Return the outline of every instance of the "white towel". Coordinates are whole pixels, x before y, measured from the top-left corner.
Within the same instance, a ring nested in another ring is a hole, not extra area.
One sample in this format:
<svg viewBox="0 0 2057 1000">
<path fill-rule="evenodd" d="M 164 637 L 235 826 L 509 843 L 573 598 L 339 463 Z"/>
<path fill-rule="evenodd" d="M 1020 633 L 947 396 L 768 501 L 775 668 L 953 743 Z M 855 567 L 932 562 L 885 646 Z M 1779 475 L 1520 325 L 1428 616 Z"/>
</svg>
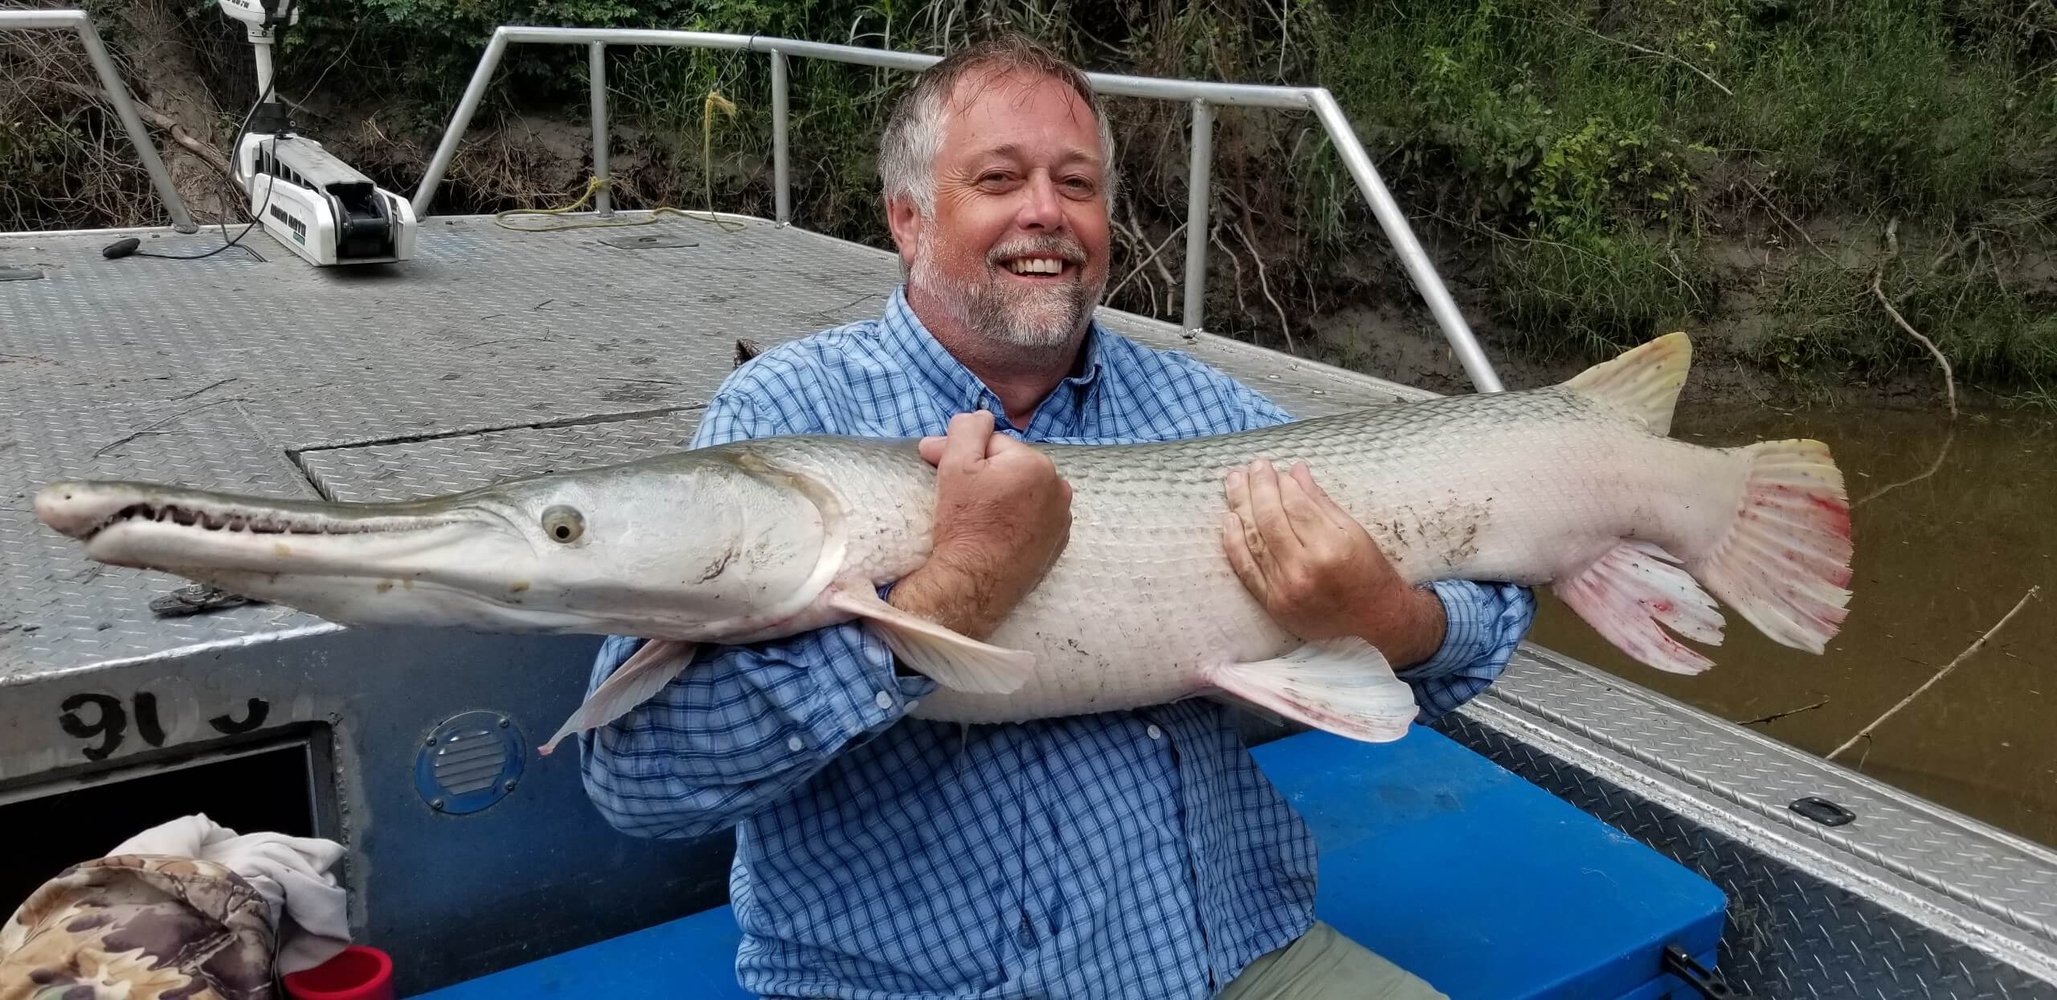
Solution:
<svg viewBox="0 0 2057 1000">
<path fill-rule="evenodd" d="M 146 854 L 188 857 L 222 864 L 250 882 L 265 899 L 279 936 L 278 972 L 282 975 L 318 966 L 343 950 L 350 942 L 345 891 L 328 871 L 344 853 L 342 845 L 327 839 L 292 837 L 276 833 L 238 834 L 198 813 L 170 821 L 138 834 L 114 848 L 108 855 Z"/>
</svg>

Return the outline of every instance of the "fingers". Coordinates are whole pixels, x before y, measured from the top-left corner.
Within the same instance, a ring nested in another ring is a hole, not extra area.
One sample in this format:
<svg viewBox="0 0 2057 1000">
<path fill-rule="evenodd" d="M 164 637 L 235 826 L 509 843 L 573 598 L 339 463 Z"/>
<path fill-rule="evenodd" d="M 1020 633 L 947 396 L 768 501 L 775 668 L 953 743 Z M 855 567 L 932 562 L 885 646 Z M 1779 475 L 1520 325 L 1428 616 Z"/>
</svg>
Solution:
<svg viewBox="0 0 2057 1000">
<path fill-rule="evenodd" d="M 993 435 L 994 416 L 989 412 L 982 409 L 954 415 L 949 422 L 947 436 L 939 446 L 937 466 L 965 467 L 987 457 L 990 439 Z"/>
<path fill-rule="evenodd" d="M 1328 529 L 1326 518 L 1318 514 L 1297 483 L 1290 479 L 1282 479 L 1270 460 L 1260 459 L 1230 473 L 1232 484 L 1231 507 L 1243 520 L 1246 532 L 1253 535 L 1251 546 L 1263 563 L 1268 552 L 1280 559 L 1291 559 L 1310 544 L 1319 540 Z"/>
<path fill-rule="evenodd" d="M 1031 446 L 1009 435 L 996 433 L 991 433 L 987 440 L 984 457 L 995 458 L 1022 452 L 1034 452 Z"/>
<path fill-rule="evenodd" d="M 1271 545 L 1278 546 L 1299 540 L 1285 514 L 1277 470 L 1268 460 L 1260 459 L 1251 464 L 1247 471 L 1251 509 L 1259 529 Z"/>
<path fill-rule="evenodd" d="M 1298 482 L 1318 510 L 1337 528 L 1347 532 L 1354 527 L 1361 528 L 1355 518 L 1342 508 L 1323 490 L 1314 481 L 1311 472 L 1304 463 L 1296 463 L 1292 471 L 1292 478 Z"/>
<path fill-rule="evenodd" d="M 1340 526 L 1331 521 L 1327 513 L 1315 499 L 1315 489 L 1304 465 L 1295 463 L 1292 474 L 1279 480 L 1279 493 L 1286 520 L 1303 544 L 1311 546 L 1330 540 L 1338 533 Z"/>
<path fill-rule="evenodd" d="M 1254 571 L 1261 574 L 1269 573 L 1272 557 L 1259 523 L 1250 488 L 1250 476 L 1246 468 L 1234 468 L 1225 475 L 1224 488 L 1231 520 L 1225 524 L 1233 527 L 1240 537 L 1239 546 L 1248 557 Z"/>
<path fill-rule="evenodd" d="M 1258 567 L 1247 540 L 1244 524 L 1237 514 L 1228 511 L 1222 518 L 1224 551 L 1233 570 L 1244 585 L 1260 603 L 1269 604 L 1270 587 L 1265 573 Z"/>
</svg>

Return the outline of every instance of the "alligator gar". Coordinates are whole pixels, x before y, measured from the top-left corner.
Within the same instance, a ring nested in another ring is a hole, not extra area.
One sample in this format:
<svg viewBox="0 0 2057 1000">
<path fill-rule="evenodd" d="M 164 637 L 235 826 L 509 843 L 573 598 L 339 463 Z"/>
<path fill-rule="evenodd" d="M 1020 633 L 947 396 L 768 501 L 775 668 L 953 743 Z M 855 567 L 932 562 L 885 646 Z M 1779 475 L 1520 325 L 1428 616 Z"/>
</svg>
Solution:
<svg viewBox="0 0 2057 1000">
<path fill-rule="evenodd" d="M 1043 580 L 984 642 L 913 617 L 878 599 L 877 588 L 915 570 L 928 555 L 935 473 L 911 441 L 804 435 L 747 440 L 623 464 L 516 480 L 433 499 L 372 504 L 283 501 L 132 482 L 56 481 L 35 497 L 37 516 L 103 563 L 164 571 L 352 626 L 433 625 L 502 632 L 625 634 L 655 639 L 596 690 L 546 745 L 621 716 L 687 668 L 699 644 L 747 644 L 859 619 L 878 631 L 902 662 L 939 683 L 912 714 L 941 721 L 992 722 L 1131 708 L 1201 695 L 1239 699 L 1317 727 L 1371 742 L 1399 738 L 1417 713 L 1409 688 L 1363 639 L 1304 642 L 1273 622 L 1232 571 L 1222 543 L 1225 472 L 1260 458 L 1306 464 L 1321 487 L 1369 532 L 1409 583 L 1456 577 L 1549 587 L 1594 630 L 1637 660 L 1662 670 L 1695 674 L 1712 661 L 1674 636 L 1717 646 L 1725 623 L 1714 596 L 1776 642 L 1818 654 L 1846 616 L 1852 542 L 1844 482 L 1824 443 L 1804 439 L 1707 448 L 1668 437 L 1672 413 L 1691 358 L 1686 335 L 1672 333 L 1547 388 L 1397 402 L 1240 433 L 1144 444 L 1043 446 L 1074 491 L 1068 543 Z"/>
</svg>

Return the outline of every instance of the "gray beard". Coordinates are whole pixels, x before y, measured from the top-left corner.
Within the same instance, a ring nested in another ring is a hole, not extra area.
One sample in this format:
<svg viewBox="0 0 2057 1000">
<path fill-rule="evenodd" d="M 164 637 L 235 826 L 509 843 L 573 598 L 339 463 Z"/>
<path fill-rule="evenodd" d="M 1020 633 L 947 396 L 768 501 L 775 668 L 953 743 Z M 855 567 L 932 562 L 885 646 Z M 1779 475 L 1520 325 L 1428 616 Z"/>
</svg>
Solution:
<svg viewBox="0 0 2057 1000">
<path fill-rule="evenodd" d="M 1095 292 L 1077 278 L 1043 290 L 1003 288 L 994 282 L 958 282 L 939 273 L 925 241 L 917 251 L 908 276 L 909 284 L 928 293 L 946 309 L 953 321 L 983 338 L 1030 351 L 1060 353 L 1072 347 L 1094 305 Z"/>
</svg>

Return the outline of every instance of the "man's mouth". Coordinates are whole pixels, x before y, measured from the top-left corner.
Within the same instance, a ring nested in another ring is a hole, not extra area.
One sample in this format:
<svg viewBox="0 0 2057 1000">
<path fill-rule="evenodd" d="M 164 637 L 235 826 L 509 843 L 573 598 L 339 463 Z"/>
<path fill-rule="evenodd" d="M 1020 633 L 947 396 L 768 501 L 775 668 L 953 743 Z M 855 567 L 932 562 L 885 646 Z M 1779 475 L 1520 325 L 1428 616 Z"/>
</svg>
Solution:
<svg viewBox="0 0 2057 1000">
<path fill-rule="evenodd" d="M 1001 267 L 1015 276 L 1033 281 L 1048 281 L 1064 277 L 1068 273 L 1075 270 L 1077 266 L 1059 257 L 1018 257 L 1001 261 Z"/>
</svg>

